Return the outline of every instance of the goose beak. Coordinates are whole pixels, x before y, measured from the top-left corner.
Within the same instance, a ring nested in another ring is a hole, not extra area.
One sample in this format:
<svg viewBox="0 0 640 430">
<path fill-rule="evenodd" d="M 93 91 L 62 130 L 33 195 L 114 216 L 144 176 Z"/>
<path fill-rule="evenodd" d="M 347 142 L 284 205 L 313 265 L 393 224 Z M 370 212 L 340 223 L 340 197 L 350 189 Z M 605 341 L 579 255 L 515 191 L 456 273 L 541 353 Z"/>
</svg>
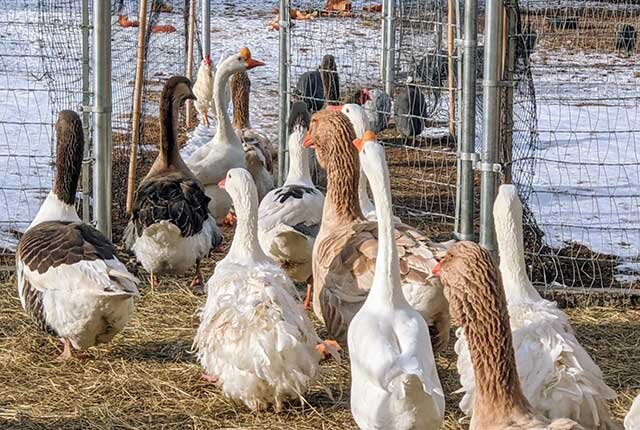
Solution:
<svg viewBox="0 0 640 430">
<path fill-rule="evenodd" d="M 265 63 L 258 60 L 252 59 L 254 58 L 248 58 L 250 59 L 246 60 L 246 64 L 247 70 L 249 70 L 256 67 L 263 66 L 265 65 Z"/>
<path fill-rule="evenodd" d="M 308 133 L 306 134 L 303 142 L 303 146 L 306 148 L 311 148 L 315 147 L 312 139 L 311 136 L 310 132 L 306 132 Z"/>
<path fill-rule="evenodd" d="M 327 105 L 326 109 L 330 111 L 341 111 L 342 107 L 343 106 L 337 105 Z"/>
<path fill-rule="evenodd" d="M 442 263 L 442 260 L 441 260 L 434 266 L 432 270 L 432 274 L 435 276 L 440 276 L 440 272 Z"/>
<path fill-rule="evenodd" d="M 358 152 L 362 152 L 361 151 L 364 146 L 364 142 L 363 139 L 359 138 L 352 140 L 353 145 L 357 148 Z"/>
<path fill-rule="evenodd" d="M 225 188 L 225 186 L 226 178 L 219 181 L 218 186 L 219 188 L 224 190 Z"/>
</svg>

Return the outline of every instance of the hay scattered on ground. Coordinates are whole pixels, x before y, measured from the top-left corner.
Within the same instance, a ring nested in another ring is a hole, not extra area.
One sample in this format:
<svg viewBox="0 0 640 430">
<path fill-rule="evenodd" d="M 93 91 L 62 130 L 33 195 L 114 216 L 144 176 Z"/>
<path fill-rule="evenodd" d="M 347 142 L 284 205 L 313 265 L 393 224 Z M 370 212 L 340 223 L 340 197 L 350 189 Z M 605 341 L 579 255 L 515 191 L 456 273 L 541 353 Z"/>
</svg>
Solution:
<svg viewBox="0 0 640 430">
<path fill-rule="evenodd" d="M 305 406 L 293 401 L 282 413 L 254 413 L 225 399 L 215 387 L 200 380 L 201 369 L 190 350 L 198 322 L 197 309 L 204 304 L 204 296 L 196 295 L 188 288 L 191 272 L 180 278 L 164 277 L 157 291 L 150 291 L 146 274 L 138 273 L 143 280 L 135 318 L 111 345 L 90 349 L 88 358 L 61 363 L 56 361 L 60 346 L 58 340 L 40 333 L 21 310 L 13 277 L 0 284 L 0 385 L 0 429 L 214 429 L 343 429 L 355 427 L 349 409 L 349 377 L 348 358 L 339 364 L 330 360 L 323 365 L 324 376 L 308 393 Z M 622 419 L 640 385 L 640 310 L 607 308 L 567 310 L 581 340 L 602 368 L 608 382 L 621 396 L 612 406 L 617 417 Z M 465 429 L 467 425 L 458 423 L 461 416 L 456 407 L 461 395 L 451 393 L 459 388 L 452 342 L 446 352 L 438 357 L 439 372 L 447 397 L 447 415 L 444 430 Z M 211 275 L 214 261 L 224 254 L 215 254 L 205 267 L 205 276 Z"/>
</svg>

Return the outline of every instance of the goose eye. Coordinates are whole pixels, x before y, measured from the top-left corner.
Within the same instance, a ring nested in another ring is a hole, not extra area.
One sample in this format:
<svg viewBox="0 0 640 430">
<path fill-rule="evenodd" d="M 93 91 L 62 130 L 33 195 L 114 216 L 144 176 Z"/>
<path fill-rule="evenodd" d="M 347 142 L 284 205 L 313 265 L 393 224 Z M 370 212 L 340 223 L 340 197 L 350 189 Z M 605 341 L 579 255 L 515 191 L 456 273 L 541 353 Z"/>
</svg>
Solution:
<svg viewBox="0 0 640 430">
<path fill-rule="evenodd" d="M 242 61 L 244 59 L 242 57 L 238 57 L 238 61 Z"/>
</svg>

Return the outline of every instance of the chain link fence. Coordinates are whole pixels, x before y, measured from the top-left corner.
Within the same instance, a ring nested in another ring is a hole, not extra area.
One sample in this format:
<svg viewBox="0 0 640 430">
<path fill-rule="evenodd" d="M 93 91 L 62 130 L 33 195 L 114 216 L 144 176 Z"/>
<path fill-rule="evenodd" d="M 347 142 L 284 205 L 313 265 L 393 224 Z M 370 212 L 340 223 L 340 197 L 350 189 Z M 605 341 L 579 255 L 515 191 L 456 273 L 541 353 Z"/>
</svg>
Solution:
<svg viewBox="0 0 640 430">
<path fill-rule="evenodd" d="M 52 163 L 54 138 L 53 125 L 58 111 L 65 109 L 81 110 L 82 95 L 81 1 L 3 0 L 0 5 L 3 12 L 0 18 L 0 112 L 0 253 L 4 256 L 11 255 L 21 234 L 31 221 L 52 185 Z M 3 256 L 0 266 L 6 264 Z"/>
<path fill-rule="evenodd" d="M 512 37 L 521 50 L 526 44 L 534 52 L 515 63 L 514 119 L 512 154 L 506 154 L 506 162 L 512 157 L 510 171 L 528 208 L 526 230 L 532 279 L 546 288 L 560 287 L 593 288 L 632 288 L 637 285 L 640 268 L 640 159 L 638 102 L 640 98 L 640 74 L 637 67 L 636 28 L 640 28 L 640 5 L 631 1 L 587 1 L 557 2 L 520 0 L 515 16 L 519 16 L 519 22 Z M 509 138 L 503 134 L 503 148 L 509 148 Z M 526 142 L 518 136 L 531 136 Z"/>
</svg>

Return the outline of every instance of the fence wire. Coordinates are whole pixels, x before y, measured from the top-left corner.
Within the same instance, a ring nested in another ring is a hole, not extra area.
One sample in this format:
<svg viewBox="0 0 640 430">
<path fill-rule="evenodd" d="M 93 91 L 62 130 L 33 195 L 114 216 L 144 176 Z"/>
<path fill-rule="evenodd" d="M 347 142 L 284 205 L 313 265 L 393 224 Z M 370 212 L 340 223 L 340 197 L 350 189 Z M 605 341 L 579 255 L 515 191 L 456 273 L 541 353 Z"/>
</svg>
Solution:
<svg viewBox="0 0 640 430">
<path fill-rule="evenodd" d="M 390 116 L 390 125 L 378 134 L 386 146 L 396 213 L 407 222 L 417 224 L 433 233 L 449 233 L 455 219 L 455 194 L 456 182 L 454 145 L 448 134 L 449 102 L 447 76 L 447 13 L 441 2 L 420 0 L 397 2 L 395 18 L 396 30 L 394 51 L 395 63 L 395 92 L 389 96 L 395 100 L 404 95 L 415 108 L 404 117 L 404 128 L 412 131 L 403 135 L 398 132 L 396 113 L 390 104 L 385 111 L 376 111 Z M 352 94 L 363 87 L 372 90 L 383 91 L 381 58 L 383 53 L 382 32 L 382 11 L 378 2 L 360 1 L 350 2 L 350 10 L 327 12 L 327 6 L 339 2 L 309 1 L 294 1 L 291 6 L 305 15 L 313 14 L 315 19 L 292 20 L 290 81 L 292 98 L 301 98 L 301 89 L 296 87 L 301 74 L 320 68 L 323 55 L 334 55 L 339 79 L 341 102 L 349 101 Z M 457 57 L 454 57 L 454 72 L 457 79 Z M 457 95 L 457 81 L 452 88 Z"/>
<path fill-rule="evenodd" d="M 21 233 L 28 225 L 51 187 L 53 171 L 52 161 L 54 140 L 53 125 L 58 111 L 65 109 L 80 110 L 82 98 L 81 85 L 81 1 L 0 0 L 0 7 L 3 11 L 0 21 L 0 133 L 0 254 L 13 252 Z"/>
<path fill-rule="evenodd" d="M 640 162 L 638 102 L 640 98 L 636 29 L 640 29 L 640 5 L 631 1 L 583 1 L 559 2 L 519 0 L 520 24 L 514 37 L 522 48 L 527 42 L 534 50 L 529 60 L 516 63 L 515 127 L 513 135 L 530 136 L 528 143 L 514 137 L 512 166 L 513 178 L 527 204 L 527 248 L 530 253 L 531 273 L 534 281 L 547 287 L 557 283 L 567 287 L 590 288 L 632 287 L 637 284 L 640 267 Z M 522 91 L 536 97 L 522 97 Z"/>
</svg>

